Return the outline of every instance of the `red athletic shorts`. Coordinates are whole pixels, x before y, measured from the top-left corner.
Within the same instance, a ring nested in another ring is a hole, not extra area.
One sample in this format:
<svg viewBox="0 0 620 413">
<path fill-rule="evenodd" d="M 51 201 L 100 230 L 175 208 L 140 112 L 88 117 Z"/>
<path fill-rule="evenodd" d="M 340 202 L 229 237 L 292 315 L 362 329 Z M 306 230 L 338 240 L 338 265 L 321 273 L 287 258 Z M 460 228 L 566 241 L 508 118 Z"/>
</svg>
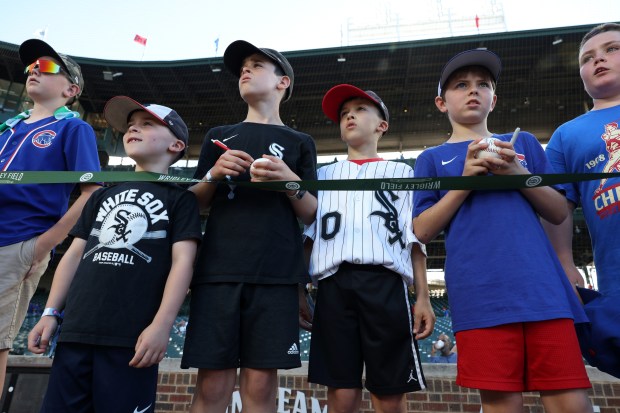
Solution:
<svg viewBox="0 0 620 413">
<path fill-rule="evenodd" d="M 517 392 L 574 389 L 591 387 L 580 351 L 572 319 L 556 319 L 537 322 L 516 323 L 487 328 L 462 331 L 456 334 L 458 349 L 457 374 L 456 383 L 461 386 L 485 390 Z"/>
</svg>

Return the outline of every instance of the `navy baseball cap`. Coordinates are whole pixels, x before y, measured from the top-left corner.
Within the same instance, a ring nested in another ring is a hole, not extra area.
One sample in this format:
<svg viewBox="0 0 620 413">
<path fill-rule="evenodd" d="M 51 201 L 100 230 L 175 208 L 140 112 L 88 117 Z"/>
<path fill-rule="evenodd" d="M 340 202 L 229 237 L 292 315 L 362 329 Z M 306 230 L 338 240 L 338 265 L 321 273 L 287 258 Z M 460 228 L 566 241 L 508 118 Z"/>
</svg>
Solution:
<svg viewBox="0 0 620 413">
<path fill-rule="evenodd" d="M 620 379 L 620 309 L 618 305 L 620 295 L 604 295 L 596 291 L 577 287 L 578 292 L 584 304 L 584 309 L 591 323 L 576 324 L 576 329 L 583 357 L 587 360 L 589 364 L 615 377 Z"/>
<path fill-rule="evenodd" d="M 238 77 L 240 77 L 241 69 L 244 60 L 248 57 L 254 54 L 261 54 L 267 57 L 275 63 L 284 73 L 290 80 L 290 84 L 286 91 L 282 102 L 289 100 L 292 94 L 294 79 L 294 74 L 292 66 L 286 58 L 279 52 L 273 49 L 265 48 L 259 48 L 246 41 L 238 40 L 229 45 L 224 52 L 224 63 L 228 70 Z"/>
<path fill-rule="evenodd" d="M 496 84 L 499 79 L 502 67 L 501 61 L 498 55 L 493 52 L 483 48 L 479 48 L 461 52 L 451 58 L 444 66 L 441 72 L 438 88 L 437 96 L 441 96 L 442 91 L 448 78 L 457 70 L 462 67 L 469 66 L 481 66 L 489 70 Z"/>
<path fill-rule="evenodd" d="M 77 96 L 80 96 L 84 88 L 84 81 L 80 66 L 71 58 L 66 55 L 58 53 L 47 43 L 38 39 L 30 39 L 23 42 L 19 48 L 19 56 L 22 63 L 27 66 L 33 63 L 41 57 L 46 56 L 54 58 L 62 67 L 74 83 L 79 86 L 80 90 Z"/>
<path fill-rule="evenodd" d="M 327 117 L 337 124 L 340 122 L 340 110 L 343 104 L 347 101 L 356 98 L 360 98 L 369 100 L 375 104 L 379 110 L 384 120 L 386 120 L 389 124 L 389 111 L 381 98 L 374 92 L 370 90 L 364 91 L 350 84 L 341 84 L 333 87 L 324 95 L 322 102 L 322 107 L 323 111 Z"/>
<path fill-rule="evenodd" d="M 188 127 L 176 111 L 168 107 L 155 104 L 147 104 L 143 105 L 131 98 L 126 96 L 115 96 L 106 103 L 104 110 L 104 116 L 108 123 L 114 128 L 123 133 L 127 133 L 129 117 L 132 113 L 138 110 L 146 111 L 157 119 L 164 125 L 169 128 L 175 137 L 184 142 L 187 148 L 189 136 Z M 185 152 L 185 150 L 179 156 L 180 159 Z"/>
</svg>

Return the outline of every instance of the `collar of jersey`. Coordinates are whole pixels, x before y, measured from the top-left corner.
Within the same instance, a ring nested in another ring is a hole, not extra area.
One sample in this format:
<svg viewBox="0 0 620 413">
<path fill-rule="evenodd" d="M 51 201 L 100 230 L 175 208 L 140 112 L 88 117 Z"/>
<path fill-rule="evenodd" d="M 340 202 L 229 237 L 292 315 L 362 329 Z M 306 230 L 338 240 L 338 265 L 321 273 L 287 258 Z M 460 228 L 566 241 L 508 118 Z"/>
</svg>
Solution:
<svg viewBox="0 0 620 413">
<path fill-rule="evenodd" d="M 33 109 L 30 109 L 21 113 L 14 117 L 9 119 L 0 125 L 0 133 L 4 132 L 7 129 L 15 127 L 21 121 L 30 117 Z M 53 116 L 58 120 L 78 117 L 81 115 L 77 112 L 71 110 L 65 106 L 59 108 L 54 112 Z"/>
<path fill-rule="evenodd" d="M 366 159 L 362 159 L 350 160 L 347 161 L 352 162 L 358 165 L 362 165 L 366 163 L 373 162 L 384 161 L 384 159 L 382 158 L 370 158 Z"/>
</svg>

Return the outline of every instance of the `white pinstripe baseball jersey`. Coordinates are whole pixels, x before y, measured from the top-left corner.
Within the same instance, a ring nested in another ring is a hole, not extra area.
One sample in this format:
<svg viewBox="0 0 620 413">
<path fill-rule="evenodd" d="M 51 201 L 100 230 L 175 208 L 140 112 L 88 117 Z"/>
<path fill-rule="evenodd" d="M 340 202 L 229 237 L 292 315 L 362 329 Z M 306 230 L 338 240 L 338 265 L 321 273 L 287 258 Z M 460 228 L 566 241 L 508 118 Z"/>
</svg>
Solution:
<svg viewBox="0 0 620 413">
<path fill-rule="evenodd" d="M 314 223 L 306 228 L 305 235 L 314 240 L 309 269 L 310 274 L 314 282 L 334 274 L 342 262 L 357 264 L 381 265 L 401 275 L 408 284 L 413 283 L 413 272 L 411 258 L 411 244 L 418 241 L 412 230 L 412 215 L 413 195 L 411 191 L 319 191 L 317 217 Z M 386 161 L 372 161 L 359 165 L 350 161 L 341 161 L 320 168 L 317 172 L 318 180 L 349 179 L 395 178 L 413 178 L 413 169 L 405 163 Z"/>
</svg>

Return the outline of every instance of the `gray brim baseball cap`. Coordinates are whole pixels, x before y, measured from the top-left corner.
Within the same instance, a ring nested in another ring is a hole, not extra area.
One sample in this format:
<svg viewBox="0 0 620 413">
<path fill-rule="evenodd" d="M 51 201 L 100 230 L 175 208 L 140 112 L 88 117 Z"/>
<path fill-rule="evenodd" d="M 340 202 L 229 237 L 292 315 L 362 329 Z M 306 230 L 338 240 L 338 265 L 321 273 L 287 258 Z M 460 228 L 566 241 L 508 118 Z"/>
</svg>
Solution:
<svg viewBox="0 0 620 413">
<path fill-rule="evenodd" d="M 259 48 L 246 41 L 238 40 L 228 46 L 224 53 L 224 63 L 228 70 L 236 76 L 240 77 L 243 61 L 248 57 L 254 54 L 261 54 L 266 56 L 278 66 L 290 80 L 290 84 L 286 91 L 283 102 L 288 101 L 291 97 L 293 89 L 294 79 L 294 74 L 292 66 L 286 58 L 279 52 L 273 49 L 265 48 Z"/>
<path fill-rule="evenodd" d="M 176 138 L 184 142 L 187 148 L 189 137 L 189 133 L 187 125 L 176 111 L 168 107 L 155 104 L 145 104 L 143 105 L 131 98 L 126 96 L 115 96 L 106 103 L 104 110 L 104 116 L 108 123 L 115 129 L 125 134 L 128 129 L 128 123 L 130 115 L 134 112 L 140 110 L 146 111 L 157 119 L 171 131 Z M 186 152 L 184 150 L 179 157 L 181 157 Z"/>
</svg>

